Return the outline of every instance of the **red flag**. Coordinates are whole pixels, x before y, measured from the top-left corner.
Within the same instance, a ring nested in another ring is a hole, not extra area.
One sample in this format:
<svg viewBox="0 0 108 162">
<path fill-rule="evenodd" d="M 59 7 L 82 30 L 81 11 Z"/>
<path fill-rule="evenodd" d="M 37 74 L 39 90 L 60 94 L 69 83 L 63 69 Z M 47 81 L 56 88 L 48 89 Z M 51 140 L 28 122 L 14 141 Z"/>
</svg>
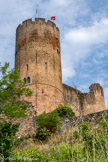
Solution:
<svg viewBox="0 0 108 162">
<path fill-rule="evenodd" d="M 57 17 L 53 16 L 52 15 L 51 20 L 56 20 L 56 18 Z"/>
</svg>

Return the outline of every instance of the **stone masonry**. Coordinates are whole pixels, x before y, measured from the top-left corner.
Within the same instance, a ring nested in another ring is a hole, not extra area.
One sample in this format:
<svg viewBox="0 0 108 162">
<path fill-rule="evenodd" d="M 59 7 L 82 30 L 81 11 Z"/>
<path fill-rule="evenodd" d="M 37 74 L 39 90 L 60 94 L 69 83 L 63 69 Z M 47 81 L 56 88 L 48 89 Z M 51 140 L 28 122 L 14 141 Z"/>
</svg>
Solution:
<svg viewBox="0 0 108 162">
<path fill-rule="evenodd" d="M 30 97 L 22 97 L 21 100 L 25 100 L 32 103 L 34 107 L 34 111 L 36 111 L 38 115 L 45 111 L 47 113 L 52 111 L 60 104 L 66 104 L 68 103 L 75 113 L 76 116 L 80 116 L 89 114 L 105 110 L 104 96 L 102 87 L 98 83 L 90 85 L 90 92 L 86 93 L 83 93 L 76 89 L 62 83 L 62 74 L 61 61 L 60 38 L 60 32 L 58 27 L 56 27 L 56 24 L 48 20 L 47 22 L 42 18 L 36 18 L 34 22 L 32 19 L 28 19 L 18 26 L 16 33 L 16 38 L 15 61 L 15 67 L 19 69 L 20 73 L 20 79 L 26 81 L 26 87 L 30 88 L 33 92 L 33 95 Z"/>
</svg>

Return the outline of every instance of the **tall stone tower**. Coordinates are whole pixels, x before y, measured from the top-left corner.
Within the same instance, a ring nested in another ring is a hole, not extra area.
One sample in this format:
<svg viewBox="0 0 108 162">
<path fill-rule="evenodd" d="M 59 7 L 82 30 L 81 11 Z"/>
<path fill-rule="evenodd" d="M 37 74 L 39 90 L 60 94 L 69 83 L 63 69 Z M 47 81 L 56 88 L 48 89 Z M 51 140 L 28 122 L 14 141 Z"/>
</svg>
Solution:
<svg viewBox="0 0 108 162">
<path fill-rule="evenodd" d="M 30 102 L 34 105 L 34 109 L 36 110 L 38 115 L 45 111 L 46 113 L 50 112 L 56 108 L 57 106 L 63 102 L 62 81 L 61 63 L 60 42 L 60 33 L 58 27 L 56 27 L 56 24 L 50 21 L 45 22 L 45 19 L 41 18 L 36 18 L 34 22 L 32 19 L 27 20 L 23 22 L 23 23 L 19 25 L 16 31 L 16 42 L 15 63 L 15 67 L 17 67 L 20 71 L 20 79 L 26 81 L 26 87 L 30 88 L 33 92 L 33 96 L 31 97 L 21 98 Z"/>
</svg>

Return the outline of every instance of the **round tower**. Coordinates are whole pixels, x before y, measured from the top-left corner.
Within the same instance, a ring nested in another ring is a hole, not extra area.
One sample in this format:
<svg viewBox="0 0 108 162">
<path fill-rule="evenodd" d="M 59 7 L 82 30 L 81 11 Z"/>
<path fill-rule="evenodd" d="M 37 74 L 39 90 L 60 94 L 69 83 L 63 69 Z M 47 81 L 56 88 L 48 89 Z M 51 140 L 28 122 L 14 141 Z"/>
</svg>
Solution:
<svg viewBox="0 0 108 162">
<path fill-rule="evenodd" d="M 36 18 L 34 22 L 32 19 L 27 20 L 23 22 L 23 23 L 19 25 L 16 31 L 16 42 L 15 63 L 15 67 L 17 67 L 20 71 L 20 79 L 26 81 L 26 87 L 30 88 L 33 92 L 33 93 L 32 97 L 21 98 L 31 102 L 34 106 L 34 108 L 37 112 L 37 114 L 40 114 L 45 111 L 47 113 L 53 111 L 58 105 L 62 103 L 63 98 L 62 87 L 62 78 L 61 63 L 60 42 L 60 33 L 58 27 L 56 27 L 56 24 L 48 20 L 47 22 L 42 18 Z"/>
</svg>

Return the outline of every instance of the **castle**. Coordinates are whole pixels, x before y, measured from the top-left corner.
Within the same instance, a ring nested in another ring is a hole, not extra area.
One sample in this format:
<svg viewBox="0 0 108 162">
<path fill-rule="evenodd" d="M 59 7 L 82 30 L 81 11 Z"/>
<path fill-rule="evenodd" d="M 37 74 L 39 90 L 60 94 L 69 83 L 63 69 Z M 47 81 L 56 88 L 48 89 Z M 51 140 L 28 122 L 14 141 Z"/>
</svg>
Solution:
<svg viewBox="0 0 108 162">
<path fill-rule="evenodd" d="M 61 62 L 60 39 L 60 32 L 58 27 L 56 27 L 56 24 L 48 20 L 47 22 L 42 18 L 35 18 L 35 21 L 32 21 L 32 19 L 28 19 L 18 26 L 16 32 L 16 38 L 15 61 L 15 67 L 19 68 L 20 74 L 20 79 L 26 81 L 26 87 L 30 88 L 33 92 L 33 95 L 30 97 L 22 97 L 21 100 L 26 100 L 33 103 L 34 109 L 38 115 L 44 112 L 48 113 L 54 110 L 59 104 L 63 104 L 68 103 L 73 110 L 75 112 L 76 116 L 85 115 L 105 110 L 104 96 L 102 87 L 97 83 L 90 85 L 90 92 L 86 93 L 83 93 L 78 90 L 67 85 L 62 83 L 62 73 Z"/>
</svg>

